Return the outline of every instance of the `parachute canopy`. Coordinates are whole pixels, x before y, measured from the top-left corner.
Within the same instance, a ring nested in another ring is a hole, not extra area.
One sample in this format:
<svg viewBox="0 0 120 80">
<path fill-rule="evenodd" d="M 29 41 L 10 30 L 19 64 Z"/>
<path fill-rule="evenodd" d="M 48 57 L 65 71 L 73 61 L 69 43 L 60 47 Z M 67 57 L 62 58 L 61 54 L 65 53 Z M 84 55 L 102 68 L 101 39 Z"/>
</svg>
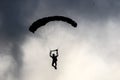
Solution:
<svg viewBox="0 0 120 80">
<path fill-rule="evenodd" d="M 51 16 L 49 17 L 45 17 L 40 19 L 36 21 L 30 26 L 29 31 L 30 31 L 34 33 L 39 27 L 43 26 L 49 22 L 52 21 L 61 21 L 66 22 L 70 24 L 74 27 L 77 27 L 77 23 L 71 19 L 67 17 L 61 16 Z"/>
</svg>

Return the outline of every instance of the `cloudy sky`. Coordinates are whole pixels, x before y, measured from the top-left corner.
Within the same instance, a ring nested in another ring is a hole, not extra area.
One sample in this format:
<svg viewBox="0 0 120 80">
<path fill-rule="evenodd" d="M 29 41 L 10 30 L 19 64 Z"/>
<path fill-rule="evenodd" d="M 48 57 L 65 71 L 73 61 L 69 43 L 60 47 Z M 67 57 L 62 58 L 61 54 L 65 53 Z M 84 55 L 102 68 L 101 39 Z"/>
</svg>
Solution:
<svg viewBox="0 0 120 80">
<path fill-rule="evenodd" d="M 18 0 L 20 1 L 14 0 L 0 0 L 0 80 L 120 80 L 120 23 L 120 0 Z M 31 24 L 38 19 L 48 16 L 54 16 L 59 15 L 68 17 L 74 20 L 78 23 L 78 27 L 76 28 L 71 27 L 68 23 L 62 22 L 57 21 L 51 22 L 40 28 L 33 35 L 28 29 Z M 56 71 L 51 65 L 51 59 L 49 56 L 49 50 L 58 48 L 59 50 L 58 64 L 58 68 Z"/>
</svg>

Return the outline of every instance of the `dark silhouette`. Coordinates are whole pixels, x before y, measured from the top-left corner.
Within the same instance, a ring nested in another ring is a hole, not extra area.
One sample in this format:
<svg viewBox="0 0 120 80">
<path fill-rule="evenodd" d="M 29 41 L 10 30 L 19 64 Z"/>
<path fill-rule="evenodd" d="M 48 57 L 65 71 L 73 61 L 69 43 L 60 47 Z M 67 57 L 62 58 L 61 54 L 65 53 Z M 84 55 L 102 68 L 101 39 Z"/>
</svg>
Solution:
<svg viewBox="0 0 120 80">
<path fill-rule="evenodd" d="M 72 27 L 75 27 L 73 28 L 77 27 L 77 23 L 73 20 L 67 17 L 61 16 L 48 16 L 50 17 L 45 17 L 38 20 L 32 23 L 33 24 L 29 27 L 29 31 L 31 31 L 33 33 L 40 27 L 45 25 L 46 24 L 51 21 L 61 21 L 66 22 L 72 25 Z M 50 56 L 52 59 L 52 65 L 56 70 L 57 68 L 57 61 L 58 53 L 58 49 L 54 50 L 50 50 Z M 56 51 L 56 55 L 51 53 L 54 51 Z"/>
<path fill-rule="evenodd" d="M 52 59 L 52 65 L 56 70 L 57 68 L 57 61 L 58 53 L 58 49 L 54 50 L 50 50 L 50 54 L 49 54 Z M 52 54 L 53 51 L 56 51 L 56 56 L 54 53 Z"/>
<path fill-rule="evenodd" d="M 66 22 L 70 24 L 74 27 L 77 27 L 77 23 L 71 19 L 67 17 L 61 16 L 52 16 L 48 17 L 45 17 L 36 21 L 30 26 L 29 30 L 34 33 L 37 29 L 38 28 L 45 25 L 46 24 L 51 21 L 62 21 Z"/>
</svg>

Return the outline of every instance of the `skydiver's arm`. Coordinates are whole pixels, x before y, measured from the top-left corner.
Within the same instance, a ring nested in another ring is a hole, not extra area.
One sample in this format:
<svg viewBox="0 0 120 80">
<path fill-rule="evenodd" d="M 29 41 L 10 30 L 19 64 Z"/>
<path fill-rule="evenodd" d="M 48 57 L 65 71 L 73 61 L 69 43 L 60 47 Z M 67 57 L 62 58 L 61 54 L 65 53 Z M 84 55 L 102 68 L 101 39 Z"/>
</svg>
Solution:
<svg viewBox="0 0 120 80">
<path fill-rule="evenodd" d="M 56 55 L 58 58 L 58 49 L 56 49 Z"/>
<path fill-rule="evenodd" d="M 50 49 L 50 53 L 49 54 L 51 58 L 52 56 L 51 55 L 52 51 Z"/>
</svg>

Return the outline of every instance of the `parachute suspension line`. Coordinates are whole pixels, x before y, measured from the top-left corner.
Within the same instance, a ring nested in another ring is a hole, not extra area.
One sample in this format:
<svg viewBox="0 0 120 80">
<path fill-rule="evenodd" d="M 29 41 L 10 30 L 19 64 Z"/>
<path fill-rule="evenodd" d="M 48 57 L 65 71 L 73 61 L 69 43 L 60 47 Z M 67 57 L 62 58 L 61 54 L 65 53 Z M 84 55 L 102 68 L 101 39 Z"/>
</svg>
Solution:
<svg viewBox="0 0 120 80">
<path fill-rule="evenodd" d="M 39 28 L 40 28 L 46 24 L 51 21 L 59 21 L 68 22 L 66 23 L 71 24 L 72 27 L 76 28 L 77 27 L 77 23 L 73 20 L 67 17 L 61 16 L 48 16 L 50 17 L 45 17 L 38 20 L 32 23 L 33 24 L 29 27 L 29 31 L 33 33 L 35 33 L 35 31 Z M 46 38 L 45 40 L 45 44 L 44 42 L 45 46 L 47 44 L 49 45 L 47 45 L 50 50 L 49 41 L 48 43 Z M 60 48 L 60 45 L 62 45 L 63 41 L 63 40 L 59 43 L 61 44 L 56 48 Z M 63 36 L 63 35 L 62 34 L 62 36 Z M 46 42 L 47 42 L 47 43 L 46 44 Z"/>
</svg>

